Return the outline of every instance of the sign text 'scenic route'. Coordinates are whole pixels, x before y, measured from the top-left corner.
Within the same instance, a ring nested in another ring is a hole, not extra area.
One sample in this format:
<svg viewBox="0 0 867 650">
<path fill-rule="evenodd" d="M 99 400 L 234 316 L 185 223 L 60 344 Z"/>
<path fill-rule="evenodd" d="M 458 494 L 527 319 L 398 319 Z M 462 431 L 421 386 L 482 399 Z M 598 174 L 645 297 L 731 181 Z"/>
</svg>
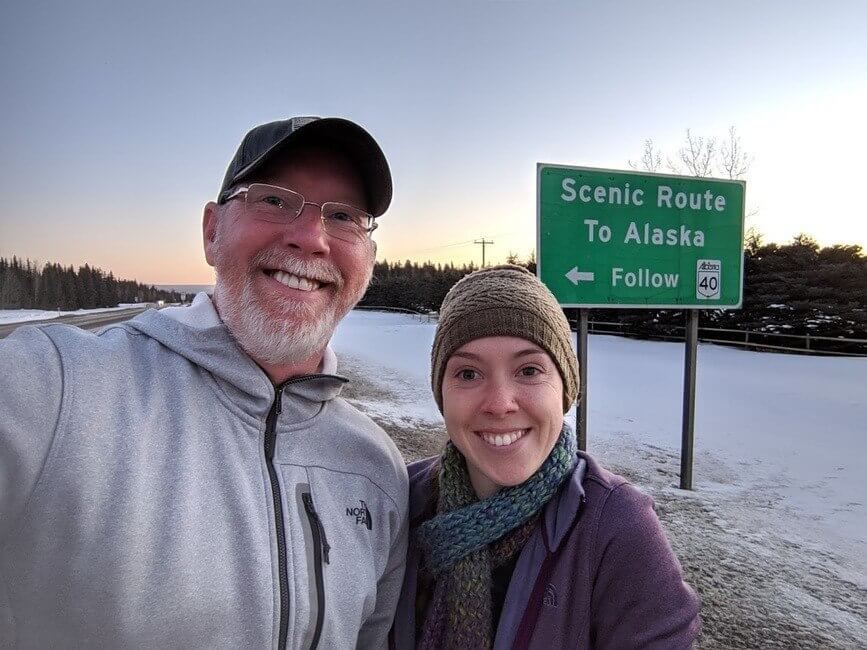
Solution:
<svg viewBox="0 0 867 650">
<path fill-rule="evenodd" d="M 739 308 L 742 301 L 744 181 L 738 181 L 541 164 L 537 166 L 538 274 L 564 307 L 666 307 L 710 309 Z"/>
</svg>

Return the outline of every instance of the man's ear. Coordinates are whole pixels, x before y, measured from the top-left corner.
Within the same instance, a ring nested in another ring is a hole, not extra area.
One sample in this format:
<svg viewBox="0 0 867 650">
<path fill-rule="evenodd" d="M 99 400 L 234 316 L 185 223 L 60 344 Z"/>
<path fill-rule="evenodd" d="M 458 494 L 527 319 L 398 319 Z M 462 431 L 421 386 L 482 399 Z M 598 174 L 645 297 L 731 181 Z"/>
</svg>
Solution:
<svg viewBox="0 0 867 650">
<path fill-rule="evenodd" d="M 214 202 L 208 202 L 205 206 L 203 214 L 203 242 L 205 255 L 207 263 L 213 267 L 214 265 L 216 231 L 220 207 Z"/>
</svg>

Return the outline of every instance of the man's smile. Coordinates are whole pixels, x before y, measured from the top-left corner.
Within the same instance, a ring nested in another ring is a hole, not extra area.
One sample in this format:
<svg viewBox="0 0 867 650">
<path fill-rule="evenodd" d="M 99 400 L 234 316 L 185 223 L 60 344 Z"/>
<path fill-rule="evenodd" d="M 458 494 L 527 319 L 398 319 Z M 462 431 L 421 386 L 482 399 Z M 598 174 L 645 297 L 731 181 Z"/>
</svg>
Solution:
<svg viewBox="0 0 867 650">
<path fill-rule="evenodd" d="M 266 270 L 265 273 L 282 284 L 290 288 L 297 289 L 303 291 L 313 291 L 318 289 L 325 284 L 315 279 L 292 274 L 281 270 Z"/>
</svg>

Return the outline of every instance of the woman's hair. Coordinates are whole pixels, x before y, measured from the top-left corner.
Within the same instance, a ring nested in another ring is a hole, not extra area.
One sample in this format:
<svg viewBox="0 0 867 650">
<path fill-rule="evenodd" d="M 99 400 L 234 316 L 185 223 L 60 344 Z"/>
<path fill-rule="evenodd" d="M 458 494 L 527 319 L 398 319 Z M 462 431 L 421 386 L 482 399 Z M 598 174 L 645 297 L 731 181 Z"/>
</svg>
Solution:
<svg viewBox="0 0 867 650">
<path fill-rule="evenodd" d="M 435 399 L 442 412 L 442 382 L 446 365 L 452 354 L 465 344 L 479 338 L 502 336 L 518 337 L 536 344 L 546 352 L 554 362 L 561 376 L 563 385 L 563 408 L 565 413 L 578 396 L 578 365 L 572 346 L 572 334 L 564 313 L 549 289 L 524 267 L 512 265 L 500 265 L 468 274 L 453 286 L 443 301 L 431 355 L 431 383 Z"/>
</svg>

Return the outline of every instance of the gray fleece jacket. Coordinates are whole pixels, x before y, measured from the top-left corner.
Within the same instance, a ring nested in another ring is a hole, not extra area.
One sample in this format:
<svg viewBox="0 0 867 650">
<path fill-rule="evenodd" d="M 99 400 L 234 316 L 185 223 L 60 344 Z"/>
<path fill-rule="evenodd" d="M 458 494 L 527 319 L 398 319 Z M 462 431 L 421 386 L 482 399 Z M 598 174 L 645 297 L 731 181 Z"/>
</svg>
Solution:
<svg viewBox="0 0 867 650">
<path fill-rule="evenodd" d="M 276 388 L 258 366 L 238 347 L 203 293 L 191 307 L 152 311 L 96 334 L 61 325 L 21 328 L 0 343 L 0 648 L 278 648 L 282 637 L 287 648 L 365 648 L 385 645 L 404 573 L 407 511 L 407 473 L 398 450 L 382 430 L 338 396 L 345 379 L 335 376 L 336 360 L 328 350 L 320 374 L 293 379 Z"/>
</svg>

